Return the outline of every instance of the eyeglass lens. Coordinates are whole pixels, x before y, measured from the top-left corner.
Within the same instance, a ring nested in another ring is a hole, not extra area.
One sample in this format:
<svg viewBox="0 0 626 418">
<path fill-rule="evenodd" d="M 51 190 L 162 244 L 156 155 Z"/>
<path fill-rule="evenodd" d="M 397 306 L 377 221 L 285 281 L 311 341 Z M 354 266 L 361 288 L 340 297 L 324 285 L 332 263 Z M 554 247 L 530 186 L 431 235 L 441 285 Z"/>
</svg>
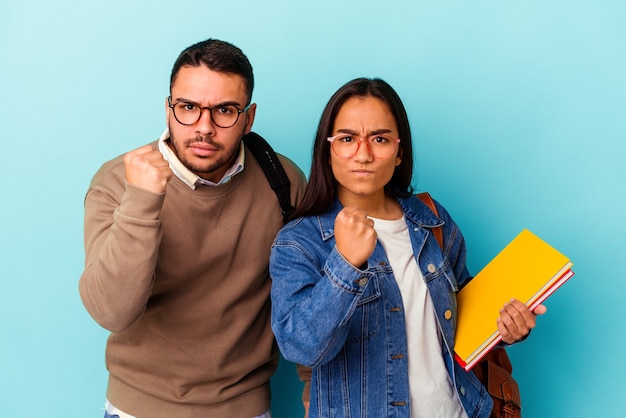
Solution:
<svg viewBox="0 0 626 418">
<path fill-rule="evenodd" d="M 386 158 L 392 155 L 396 147 L 398 141 L 386 135 L 375 135 L 365 139 L 366 138 L 361 139 L 348 135 L 335 137 L 335 138 L 332 142 L 332 146 L 335 152 L 340 156 L 344 158 L 351 158 L 357 153 L 362 141 L 367 146 L 370 153 L 377 158 Z"/>
<path fill-rule="evenodd" d="M 184 125 L 193 125 L 200 119 L 203 111 L 207 109 L 210 113 L 212 121 L 218 126 L 224 128 L 230 127 L 237 123 L 239 116 L 242 111 L 233 105 L 219 105 L 212 108 L 202 108 L 196 104 L 184 102 L 176 102 L 172 107 L 174 115 L 178 122 Z"/>
</svg>

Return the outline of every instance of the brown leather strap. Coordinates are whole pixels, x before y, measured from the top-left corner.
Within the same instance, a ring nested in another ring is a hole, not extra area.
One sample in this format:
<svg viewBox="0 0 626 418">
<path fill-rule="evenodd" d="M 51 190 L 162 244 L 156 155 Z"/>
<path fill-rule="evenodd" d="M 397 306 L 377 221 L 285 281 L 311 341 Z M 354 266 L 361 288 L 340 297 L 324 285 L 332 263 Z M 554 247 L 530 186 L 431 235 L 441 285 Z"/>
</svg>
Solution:
<svg viewBox="0 0 626 418">
<path fill-rule="evenodd" d="M 504 381 L 501 386 L 504 399 L 505 402 L 503 407 L 502 416 L 504 418 L 513 418 L 516 408 L 519 409 L 519 407 L 513 400 L 515 394 L 515 390 L 512 386 L 510 381 Z"/>
<path fill-rule="evenodd" d="M 427 192 L 423 192 L 416 195 L 423 203 L 427 205 L 436 216 L 440 216 L 439 215 L 438 211 L 429 193 Z M 436 227 L 432 228 L 432 231 L 441 249 L 443 250 L 443 234 L 441 225 Z"/>
</svg>

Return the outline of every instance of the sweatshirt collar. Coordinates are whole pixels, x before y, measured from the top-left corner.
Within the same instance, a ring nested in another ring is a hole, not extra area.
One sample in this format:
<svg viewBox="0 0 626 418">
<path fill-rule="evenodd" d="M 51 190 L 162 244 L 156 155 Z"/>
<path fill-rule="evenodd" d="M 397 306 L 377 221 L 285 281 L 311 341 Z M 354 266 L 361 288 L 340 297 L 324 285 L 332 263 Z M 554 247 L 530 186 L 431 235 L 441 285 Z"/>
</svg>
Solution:
<svg viewBox="0 0 626 418">
<path fill-rule="evenodd" d="M 176 176 L 189 187 L 194 190 L 200 185 L 209 186 L 216 186 L 224 184 L 231 180 L 233 176 L 243 171 L 245 159 L 245 155 L 243 143 L 241 143 L 240 148 L 239 155 L 235 162 L 225 173 L 221 180 L 216 183 L 202 178 L 189 170 L 179 159 L 167 143 L 170 138 L 170 133 L 167 127 L 158 140 L 158 149 L 169 163 L 173 173 Z"/>
</svg>

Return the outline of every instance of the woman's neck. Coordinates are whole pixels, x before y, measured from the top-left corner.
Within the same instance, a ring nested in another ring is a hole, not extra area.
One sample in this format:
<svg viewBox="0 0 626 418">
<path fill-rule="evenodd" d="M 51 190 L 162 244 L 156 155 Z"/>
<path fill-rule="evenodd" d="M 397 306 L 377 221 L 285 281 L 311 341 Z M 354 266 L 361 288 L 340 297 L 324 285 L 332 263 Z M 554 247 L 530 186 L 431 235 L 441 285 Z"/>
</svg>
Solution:
<svg viewBox="0 0 626 418">
<path fill-rule="evenodd" d="M 338 197 L 343 206 L 355 207 L 366 212 L 367 216 L 385 220 L 394 220 L 402 218 L 402 210 L 397 200 L 389 196 L 383 191 L 374 195 L 368 195 L 368 196 L 340 193 Z"/>
</svg>

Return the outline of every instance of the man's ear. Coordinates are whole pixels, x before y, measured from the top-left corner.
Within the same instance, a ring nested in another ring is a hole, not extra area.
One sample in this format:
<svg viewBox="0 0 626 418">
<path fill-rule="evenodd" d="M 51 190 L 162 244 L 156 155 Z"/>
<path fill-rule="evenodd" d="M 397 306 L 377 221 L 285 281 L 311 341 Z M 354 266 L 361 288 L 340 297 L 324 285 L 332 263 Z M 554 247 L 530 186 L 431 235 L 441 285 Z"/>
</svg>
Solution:
<svg viewBox="0 0 626 418">
<path fill-rule="evenodd" d="M 169 124 L 170 108 L 168 102 L 168 98 L 165 98 L 165 112 L 166 126 L 169 130 Z"/>
<path fill-rule="evenodd" d="M 246 122 L 244 131 L 244 135 L 250 132 L 255 118 L 256 110 L 256 105 L 254 102 L 253 105 L 252 103 L 246 112 L 245 111 Z"/>
</svg>

